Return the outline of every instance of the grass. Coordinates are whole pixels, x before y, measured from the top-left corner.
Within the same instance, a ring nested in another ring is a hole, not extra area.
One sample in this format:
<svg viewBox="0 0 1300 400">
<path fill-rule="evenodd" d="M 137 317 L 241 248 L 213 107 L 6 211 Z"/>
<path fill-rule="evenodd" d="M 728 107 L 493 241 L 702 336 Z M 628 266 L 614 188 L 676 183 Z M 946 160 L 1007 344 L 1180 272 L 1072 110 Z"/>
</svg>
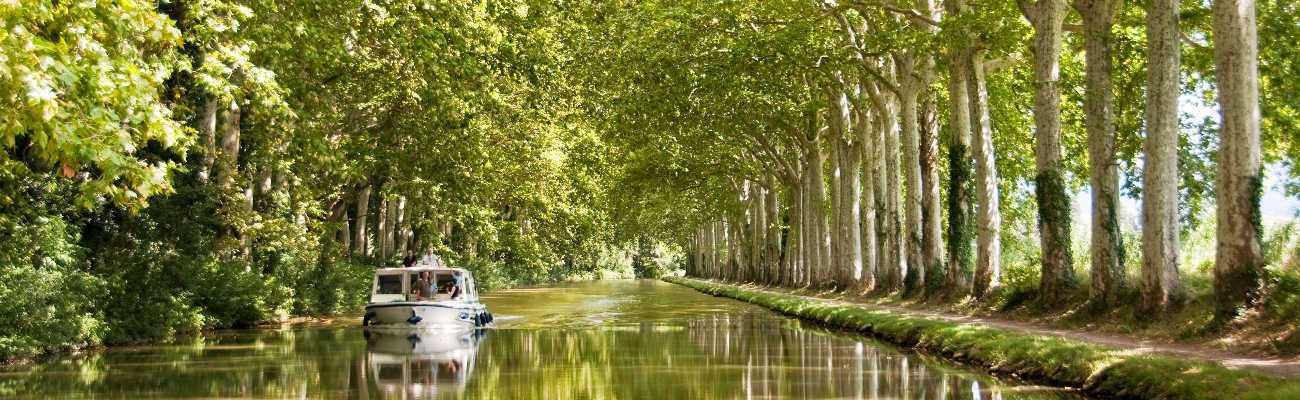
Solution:
<svg viewBox="0 0 1300 400">
<path fill-rule="evenodd" d="M 1079 388 L 1089 395 L 1108 398 L 1170 399 L 1281 399 L 1300 398 L 1300 382 L 1285 380 L 1247 371 L 1231 370 L 1216 364 L 1183 360 L 1162 356 L 1130 354 L 1120 350 L 1056 338 L 905 316 L 853 306 L 830 304 L 792 296 L 758 292 L 667 276 L 664 280 L 690 287 L 711 295 L 728 297 L 760 305 L 782 313 L 844 329 L 865 333 L 899 345 L 937 354 L 950 359 L 980 367 L 992 372 L 1064 387 Z"/>
</svg>

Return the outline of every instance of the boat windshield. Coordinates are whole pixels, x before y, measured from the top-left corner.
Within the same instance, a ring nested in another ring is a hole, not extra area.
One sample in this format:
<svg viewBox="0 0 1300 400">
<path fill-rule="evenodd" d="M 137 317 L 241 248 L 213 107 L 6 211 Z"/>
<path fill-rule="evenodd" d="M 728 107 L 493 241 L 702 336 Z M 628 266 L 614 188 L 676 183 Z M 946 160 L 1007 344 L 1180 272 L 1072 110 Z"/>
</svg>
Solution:
<svg viewBox="0 0 1300 400">
<path fill-rule="evenodd" d="M 375 294 L 402 294 L 402 276 L 398 274 L 377 275 L 378 283 L 378 287 Z"/>
</svg>

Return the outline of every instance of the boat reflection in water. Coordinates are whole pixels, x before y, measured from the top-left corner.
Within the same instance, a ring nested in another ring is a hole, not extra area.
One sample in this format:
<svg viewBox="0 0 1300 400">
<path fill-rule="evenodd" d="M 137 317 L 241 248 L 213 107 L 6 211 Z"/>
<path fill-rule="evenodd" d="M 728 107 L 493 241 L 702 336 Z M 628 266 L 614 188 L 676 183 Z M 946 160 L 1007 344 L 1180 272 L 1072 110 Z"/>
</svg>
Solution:
<svg viewBox="0 0 1300 400">
<path fill-rule="evenodd" d="M 438 331 L 416 330 L 399 331 L 387 330 L 366 330 L 367 351 L 364 376 L 372 381 L 382 398 L 423 399 L 437 398 L 442 394 L 463 392 L 473 371 L 479 344 L 488 331 L 481 329 L 463 331 Z"/>
</svg>

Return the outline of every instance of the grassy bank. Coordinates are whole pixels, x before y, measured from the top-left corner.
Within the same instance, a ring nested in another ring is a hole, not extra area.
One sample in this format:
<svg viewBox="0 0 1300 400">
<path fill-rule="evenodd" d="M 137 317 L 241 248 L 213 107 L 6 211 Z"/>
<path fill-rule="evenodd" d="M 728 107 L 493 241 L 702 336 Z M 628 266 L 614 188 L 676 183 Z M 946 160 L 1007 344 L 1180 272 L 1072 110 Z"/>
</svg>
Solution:
<svg viewBox="0 0 1300 400">
<path fill-rule="evenodd" d="M 1054 338 L 909 317 L 852 306 L 829 304 L 792 296 L 763 293 L 679 278 L 667 277 L 667 281 L 691 287 L 708 294 L 738 299 L 794 316 L 872 335 L 900 345 L 938 354 L 951 359 L 983 368 L 997 374 L 1012 375 L 1057 386 L 1081 388 L 1087 394 L 1103 397 L 1154 399 L 1277 399 L 1300 398 L 1300 383 L 1244 371 L 1231 370 L 1215 364 L 1187 361 L 1162 356 L 1129 354 L 1120 350 Z"/>
</svg>

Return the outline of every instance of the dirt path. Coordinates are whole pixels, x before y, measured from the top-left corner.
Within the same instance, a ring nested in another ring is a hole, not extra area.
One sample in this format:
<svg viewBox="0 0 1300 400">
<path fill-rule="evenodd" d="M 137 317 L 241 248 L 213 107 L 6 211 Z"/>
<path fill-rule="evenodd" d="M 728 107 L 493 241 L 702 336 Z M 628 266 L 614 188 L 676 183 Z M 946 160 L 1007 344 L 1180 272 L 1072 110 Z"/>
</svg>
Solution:
<svg viewBox="0 0 1300 400">
<path fill-rule="evenodd" d="M 1071 340 L 1126 350 L 1139 354 L 1160 354 L 1174 356 L 1185 359 L 1216 362 L 1230 368 L 1244 368 L 1279 377 L 1290 379 L 1300 378 L 1300 359 L 1294 358 L 1272 357 L 1262 358 L 1244 354 L 1206 348 L 1194 345 L 1174 344 L 1122 334 L 1084 331 L 1054 328 L 1034 323 L 964 315 L 926 310 L 918 310 L 895 306 L 864 303 L 793 294 L 750 285 L 739 285 L 709 280 L 693 280 L 771 294 L 791 296 L 838 305 L 850 305 L 869 309 L 885 311 L 908 316 L 988 327 L 1017 332 L 1059 337 Z"/>
</svg>

